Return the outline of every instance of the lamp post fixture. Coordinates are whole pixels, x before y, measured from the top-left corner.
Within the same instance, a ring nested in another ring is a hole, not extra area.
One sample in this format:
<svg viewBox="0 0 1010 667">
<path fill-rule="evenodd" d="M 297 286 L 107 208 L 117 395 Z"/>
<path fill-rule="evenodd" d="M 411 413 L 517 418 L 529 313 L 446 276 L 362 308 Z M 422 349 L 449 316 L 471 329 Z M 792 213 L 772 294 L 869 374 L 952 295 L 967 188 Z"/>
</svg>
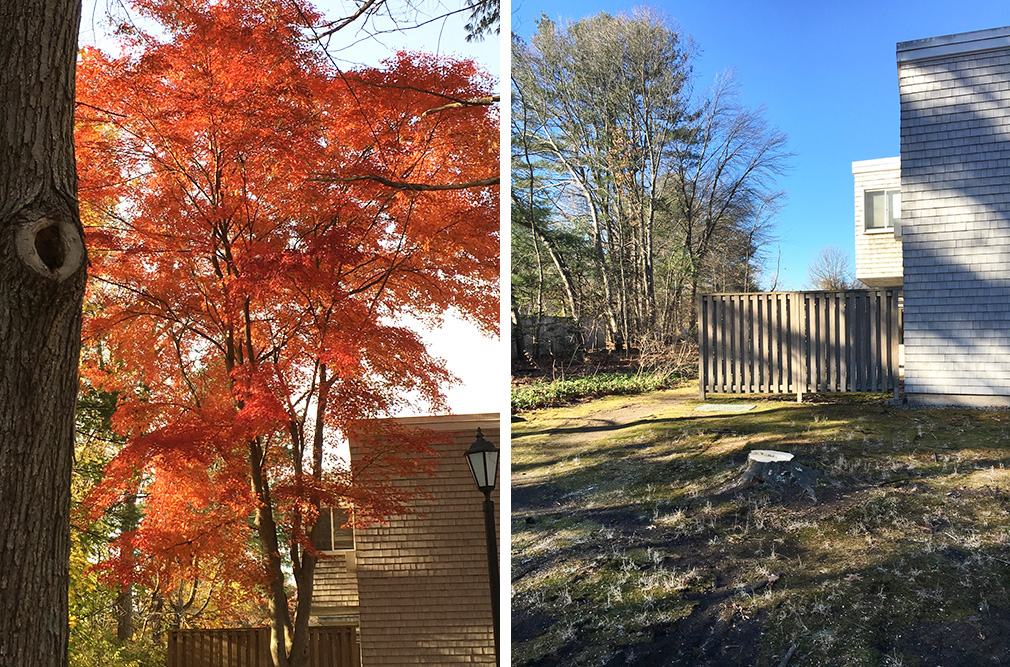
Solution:
<svg viewBox="0 0 1010 667">
<path fill-rule="evenodd" d="M 495 664 L 499 665 L 499 577 L 494 514 L 494 504 L 491 498 L 491 494 L 495 487 L 499 454 L 499 449 L 483 437 L 482 429 L 478 428 L 476 440 L 465 453 L 476 486 L 486 496 L 483 504 L 487 544 L 489 580 L 491 595 L 495 657 Z"/>
</svg>

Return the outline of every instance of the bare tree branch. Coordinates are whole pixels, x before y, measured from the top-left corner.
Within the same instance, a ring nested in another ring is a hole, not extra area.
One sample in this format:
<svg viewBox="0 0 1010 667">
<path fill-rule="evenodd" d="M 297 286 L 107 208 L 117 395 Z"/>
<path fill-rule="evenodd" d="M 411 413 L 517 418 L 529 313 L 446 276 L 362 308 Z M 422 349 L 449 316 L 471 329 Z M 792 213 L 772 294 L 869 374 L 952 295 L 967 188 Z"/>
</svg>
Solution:
<svg viewBox="0 0 1010 667">
<path fill-rule="evenodd" d="M 367 13 L 379 2 L 384 2 L 384 0 L 367 0 L 361 4 L 358 10 L 349 16 L 326 25 L 331 26 L 325 31 L 314 35 L 312 39 L 318 41 L 327 37 L 335 33 L 349 25 L 359 18 Z"/>
<path fill-rule="evenodd" d="M 476 106 L 488 106 L 500 101 L 500 94 L 470 100 L 456 101 L 425 111 L 420 115 L 423 117 L 442 111 L 450 109 L 465 108 Z"/>
<path fill-rule="evenodd" d="M 312 180 L 327 182 L 349 182 L 365 180 L 371 180 L 391 188 L 408 191 L 422 192 L 427 191 L 441 191 L 458 190 L 499 185 L 500 177 L 493 177 L 464 183 L 452 184 L 430 184 L 400 181 L 396 181 L 376 175 L 359 175 L 343 177 L 332 175 L 318 175 Z"/>
</svg>

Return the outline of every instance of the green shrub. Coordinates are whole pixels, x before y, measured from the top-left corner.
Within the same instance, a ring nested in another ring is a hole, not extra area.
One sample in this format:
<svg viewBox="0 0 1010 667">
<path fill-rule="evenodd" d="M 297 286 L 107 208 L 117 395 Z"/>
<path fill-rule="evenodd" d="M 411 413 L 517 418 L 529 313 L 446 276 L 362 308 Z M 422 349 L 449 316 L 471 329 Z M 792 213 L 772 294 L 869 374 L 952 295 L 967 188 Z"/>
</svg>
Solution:
<svg viewBox="0 0 1010 667">
<path fill-rule="evenodd" d="M 120 647 L 109 632 L 88 636 L 72 632 L 69 655 L 69 667 L 163 667 L 166 663 L 166 648 L 146 642 L 127 642 Z"/>
<path fill-rule="evenodd" d="M 537 382 L 513 387 L 511 395 L 511 406 L 513 411 L 525 411 L 563 405 L 581 399 L 609 395 L 642 393 L 674 387 L 683 379 L 679 376 L 663 371 L 648 373 L 608 373 L 576 378 Z"/>
</svg>

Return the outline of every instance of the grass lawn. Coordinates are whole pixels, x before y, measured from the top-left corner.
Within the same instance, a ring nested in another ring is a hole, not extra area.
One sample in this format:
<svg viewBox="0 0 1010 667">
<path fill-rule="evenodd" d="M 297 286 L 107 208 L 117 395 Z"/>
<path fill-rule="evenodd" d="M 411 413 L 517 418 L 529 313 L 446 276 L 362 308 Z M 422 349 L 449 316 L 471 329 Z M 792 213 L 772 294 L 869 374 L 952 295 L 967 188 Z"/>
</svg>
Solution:
<svg viewBox="0 0 1010 667">
<path fill-rule="evenodd" d="M 716 398 L 708 402 L 757 404 L 746 413 L 701 413 L 695 385 L 636 396 L 613 396 L 569 407 L 527 413 L 512 428 L 512 609 L 514 665 L 965 665 L 1010 664 L 1010 456 L 1010 412 L 902 409 L 891 406 L 880 396 L 840 396 L 799 404 L 791 400 Z M 725 491 L 740 475 L 749 450 L 780 449 L 841 483 L 817 489 L 817 503 L 801 490 L 782 493 L 762 487 Z"/>
</svg>

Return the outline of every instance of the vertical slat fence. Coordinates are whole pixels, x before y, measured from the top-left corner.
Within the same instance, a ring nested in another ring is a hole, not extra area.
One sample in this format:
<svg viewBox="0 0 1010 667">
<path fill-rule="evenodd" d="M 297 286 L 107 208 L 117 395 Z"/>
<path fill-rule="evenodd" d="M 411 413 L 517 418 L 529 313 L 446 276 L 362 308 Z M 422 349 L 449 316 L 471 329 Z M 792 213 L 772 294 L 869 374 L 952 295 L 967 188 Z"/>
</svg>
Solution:
<svg viewBox="0 0 1010 667">
<path fill-rule="evenodd" d="M 698 298 L 699 356 L 700 393 L 703 400 L 708 393 L 795 393 L 800 400 L 805 392 L 893 392 L 897 399 L 899 382 L 898 351 L 900 333 L 899 288 L 836 292 L 783 292 L 703 295 Z"/>
<path fill-rule="evenodd" d="M 271 667 L 272 663 L 269 654 L 269 628 L 237 628 L 235 629 L 169 630 L 167 667 Z M 309 667 L 361 667 L 356 627 L 346 626 L 310 627 L 309 638 Z"/>
</svg>

